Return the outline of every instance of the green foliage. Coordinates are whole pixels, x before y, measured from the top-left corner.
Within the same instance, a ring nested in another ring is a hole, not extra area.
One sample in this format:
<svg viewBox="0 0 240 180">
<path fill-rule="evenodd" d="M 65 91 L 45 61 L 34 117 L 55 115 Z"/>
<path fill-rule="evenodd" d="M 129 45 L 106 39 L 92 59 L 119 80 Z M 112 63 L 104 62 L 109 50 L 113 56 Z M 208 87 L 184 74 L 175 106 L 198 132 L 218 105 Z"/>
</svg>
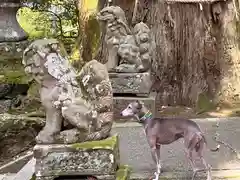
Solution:
<svg viewBox="0 0 240 180">
<path fill-rule="evenodd" d="M 51 28 L 51 22 L 49 16 L 49 14 L 45 12 L 40 12 L 34 11 L 26 7 L 24 7 L 19 10 L 17 15 L 19 23 L 25 31 L 29 34 L 29 38 L 32 39 L 47 37 L 51 37 L 52 35 L 50 28 Z"/>
<path fill-rule="evenodd" d="M 28 6 L 34 11 L 38 12 L 38 13 L 35 20 L 36 20 L 47 21 L 48 27 L 42 26 L 42 23 L 38 25 L 42 28 L 49 29 L 46 31 L 45 29 L 45 37 L 56 37 L 61 39 L 67 37 L 67 38 L 73 36 L 76 38 L 78 34 L 78 15 L 77 0 L 27 0 L 25 1 L 30 2 L 33 4 Z M 38 21 L 34 22 L 38 24 Z"/>
</svg>

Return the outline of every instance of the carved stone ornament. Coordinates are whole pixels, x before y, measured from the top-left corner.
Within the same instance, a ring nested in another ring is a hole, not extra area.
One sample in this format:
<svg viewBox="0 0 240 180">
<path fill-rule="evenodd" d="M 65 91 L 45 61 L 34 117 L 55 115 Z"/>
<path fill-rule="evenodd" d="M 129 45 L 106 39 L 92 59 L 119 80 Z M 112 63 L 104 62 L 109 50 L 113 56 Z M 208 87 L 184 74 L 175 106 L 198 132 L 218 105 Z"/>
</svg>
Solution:
<svg viewBox="0 0 240 180">
<path fill-rule="evenodd" d="M 97 16 L 99 21 L 106 24 L 106 34 L 105 39 L 107 46 L 108 54 L 107 61 L 106 65 L 109 72 L 128 73 L 134 73 L 145 72 L 149 70 L 154 56 L 153 51 L 154 46 L 154 42 L 150 35 L 150 29 L 145 23 L 141 22 L 135 25 L 133 29 L 131 30 L 127 23 L 124 11 L 120 7 L 116 6 L 109 6 L 104 8 L 99 12 Z"/>
<path fill-rule="evenodd" d="M 40 94 L 41 102 L 46 111 L 46 125 L 36 138 L 37 143 L 43 144 L 60 143 L 68 144 L 87 141 L 104 139 L 104 138 L 108 137 L 112 126 L 113 117 L 112 96 L 112 88 L 109 80 L 108 73 L 104 65 L 95 60 L 88 62 L 82 69 L 78 75 L 69 63 L 64 49 L 58 41 L 54 39 L 42 39 L 35 41 L 26 48 L 23 54 L 23 63 L 26 73 L 31 76 L 41 85 Z"/>
</svg>

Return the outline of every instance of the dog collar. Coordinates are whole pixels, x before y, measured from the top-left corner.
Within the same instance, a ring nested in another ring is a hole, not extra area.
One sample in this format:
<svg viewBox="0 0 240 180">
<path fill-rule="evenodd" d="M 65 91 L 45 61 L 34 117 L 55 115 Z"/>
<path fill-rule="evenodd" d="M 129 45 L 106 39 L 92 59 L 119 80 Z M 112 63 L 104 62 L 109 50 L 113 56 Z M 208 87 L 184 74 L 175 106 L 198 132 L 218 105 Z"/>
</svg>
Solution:
<svg viewBox="0 0 240 180">
<path fill-rule="evenodd" d="M 152 114 L 149 110 L 144 116 L 140 118 L 140 121 L 144 121 L 148 119 L 151 119 L 152 118 Z"/>
</svg>

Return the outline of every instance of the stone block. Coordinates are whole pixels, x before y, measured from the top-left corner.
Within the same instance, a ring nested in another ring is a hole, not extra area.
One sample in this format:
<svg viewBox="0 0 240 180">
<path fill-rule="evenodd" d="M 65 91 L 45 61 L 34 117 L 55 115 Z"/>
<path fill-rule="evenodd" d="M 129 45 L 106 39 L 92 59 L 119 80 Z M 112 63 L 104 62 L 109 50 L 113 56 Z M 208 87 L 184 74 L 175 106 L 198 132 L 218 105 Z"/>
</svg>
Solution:
<svg viewBox="0 0 240 180">
<path fill-rule="evenodd" d="M 36 145 L 34 148 L 34 156 L 36 159 L 36 165 L 35 169 L 36 179 L 51 179 L 62 176 L 69 176 L 67 175 L 78 176 L 91 175 L 99 178 L 103 177 L 106 179 L 107 175 L 111 179 L 115 179 L 115 175 L 120 162 L 118 136 L 114 135 L 106 139 L 98 141 L 94 141 L 67 145 L 62 144 L 50 145 Z"/>
<path fill-rule="evenodd" d="M 153 113 L 153 117 L 155 116 L 156 100 L 157 94 L 155 92 L 151 92 L 148 97 L 130 97 L 118 96 L 114 96 L 114 117 L 115 121 L 121 121 L 123 119 L 127 119 L 120 116 L 120 112 L 127 107 L 127 105 L 133 101 L 139 100 L 143 101 L 146 107 Z M 131 122 L 132 120 L 132 118 L 126 118 L 129 119 Z"/>
<path fill-rule="evenodd" d="M 26 40 L 22 41 L 14 42 L 1 42 L 0 45 L 0 58 L 1 60 L 14 59 L 21 59 L 23 54 L 24 49 L 30 44 L 30 41 Z M 20 61 L 21 63 L 21 60 Z"/>
<path fill-rule="evenodd" d="M 122 94 L 138 94 L 146 96 L 150 93 L 151 85 L 152 87 L 152 82 L 150 72 L 145 72 L 143 73 L 109 73 L 109 77 L 111 81 L 114 95 L 115 94 L 117 93 Z"/>
</svg>

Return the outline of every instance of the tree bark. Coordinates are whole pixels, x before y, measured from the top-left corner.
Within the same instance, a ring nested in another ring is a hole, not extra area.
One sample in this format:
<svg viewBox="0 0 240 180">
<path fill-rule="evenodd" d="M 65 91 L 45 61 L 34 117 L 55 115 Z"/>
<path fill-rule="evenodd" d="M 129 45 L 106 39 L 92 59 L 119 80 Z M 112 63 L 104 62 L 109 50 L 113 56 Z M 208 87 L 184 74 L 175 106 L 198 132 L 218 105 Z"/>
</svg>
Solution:
<svg viewBox="0 0 240 180">
<path fill-rule="evenodd" d="M 228 102 L 235 103 L 239 103 L 239 96 L 240 88 L 239 84 L 240 68 L 238 67 L 239 61 L 239 48 L 238 46 L 239 32 L 236 20 L 232 1 L 220 2 L 203 5 L 202 12 L 198 4 L 189 4 L 177 3 L 169 5 L 159 1 L 154 4 L 152 4 L 148 23 L 151 28 L 156 41 L 157 50 L 156 54 L 158 67 L 156 73 L 156 80 L 155 87 L 158 93 L 161 104 L 167 104 L 188 105 L 193 106 L 197 104 L 203 94 L 207 96 L 212 101 L 216 103 L 221 103 L 227 100 Z"/>
<path fill-rule="evenodd" d="M 215 97 L 218 102 L 223 103 L 238 104 L 240 99 L 240 66 L 239 67 L 240 61 L 239 41 L 240 35 L 240 31 L 239 18 L 235 11 L 239 12 L 239 5 L 238 1 L 235 0 L 231 1 L 221 2 L 213 4 L 211 10 L 212 10 L 213 20 L 212 29 L 212 33 L 216 40 L 217 48 L 217 57 L 219 64 L 220 71 L 219 82 L 217 89 L 216 95 Z"/>
</svg>

